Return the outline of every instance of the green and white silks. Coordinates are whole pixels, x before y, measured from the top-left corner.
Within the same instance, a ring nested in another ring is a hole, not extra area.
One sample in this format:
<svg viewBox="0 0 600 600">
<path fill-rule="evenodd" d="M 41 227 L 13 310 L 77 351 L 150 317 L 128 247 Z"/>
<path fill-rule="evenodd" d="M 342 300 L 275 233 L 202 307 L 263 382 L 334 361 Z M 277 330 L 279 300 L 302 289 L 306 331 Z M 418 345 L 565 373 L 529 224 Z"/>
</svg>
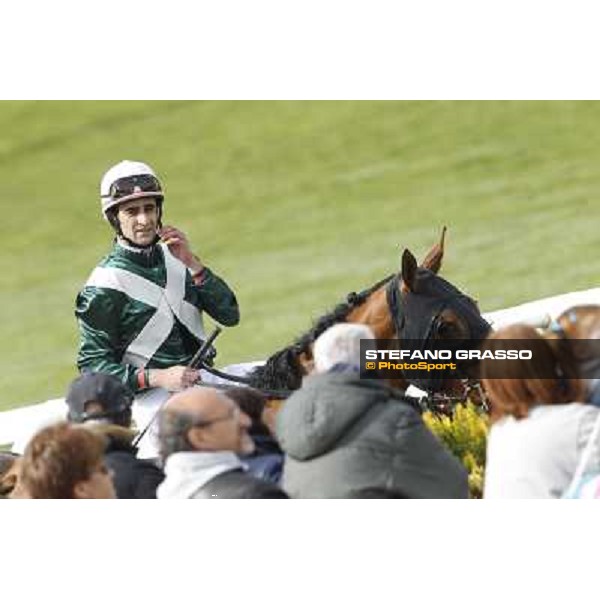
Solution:
<svg viewBox="0 0 600 600">
<path fill-rule="evenodd" d="M 161 243 L 148 252 L 140 252 L 117 243 L 109 254 L 94 270 L 77 298 L 76 314 L 80 329 L 79 368 L 112 373 L 137 392 L 139 388 L 137 373 L 141 367 L 160 368 L 187 364 L 199 347 L 204 336 L 202 321 L 203 310 L 222 325 L 235 325 L 239 320 L 239 312 L 235 295 L 223 280 L 206 267 L 201 284 L 195 285 L 185 266 Z"/>
<path fill-rule="evenodd" d="M 201 313 L 194 305 L 184 299 L 187 270 L 183 263 L 172 256 L 162 243 L 166 275 L 166 285 L 162 287 L 154 282 L 128 270 L 111 266 L 97 266 L 84 286 L 115 290 L 122 293 L 132 299 L 154 308 L 155 312 L 125 350 L 121 362 L 139 367 L 145 367 L 169 336 L 177 318 L 197 340 L 203 340 L 205 337 Z"/>
</svg>

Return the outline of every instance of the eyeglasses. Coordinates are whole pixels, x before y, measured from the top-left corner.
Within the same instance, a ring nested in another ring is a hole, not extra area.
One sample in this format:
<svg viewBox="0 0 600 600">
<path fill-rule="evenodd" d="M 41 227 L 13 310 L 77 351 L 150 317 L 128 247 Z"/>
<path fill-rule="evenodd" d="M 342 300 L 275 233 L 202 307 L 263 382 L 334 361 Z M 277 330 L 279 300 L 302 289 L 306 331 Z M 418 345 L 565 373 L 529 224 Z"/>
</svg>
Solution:
<svg viewBox="0 0 600 600">
<path fill-rule="evenodd" d="M 147 174 L 130 176 L 119 179 L 112 183 L 110 187 L 108 197 L 115 200 L 138 193 L 149 193 L 162 194 L 161 184 L 154 176 Z"/>
</svg>

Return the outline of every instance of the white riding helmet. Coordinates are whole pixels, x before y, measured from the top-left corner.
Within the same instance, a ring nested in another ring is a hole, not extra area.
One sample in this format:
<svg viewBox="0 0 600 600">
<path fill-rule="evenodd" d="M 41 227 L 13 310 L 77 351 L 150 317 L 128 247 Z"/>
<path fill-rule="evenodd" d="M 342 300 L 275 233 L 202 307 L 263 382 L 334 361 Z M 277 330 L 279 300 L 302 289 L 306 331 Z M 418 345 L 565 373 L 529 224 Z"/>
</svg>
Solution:
<svg viewBox="0 0 600 600">
<path fill-rule="evenodd" d="M 109 169 L 102 178 L 100 185 L 101 207 L 104 218 L 108 219 L 107 213 L 109 209 L 129 200 L 146 197 L 153 197 L 164 200 L 161 184 L 152 168 L 145 163 L 126 160 L 123 160 Z"/>
</svg>

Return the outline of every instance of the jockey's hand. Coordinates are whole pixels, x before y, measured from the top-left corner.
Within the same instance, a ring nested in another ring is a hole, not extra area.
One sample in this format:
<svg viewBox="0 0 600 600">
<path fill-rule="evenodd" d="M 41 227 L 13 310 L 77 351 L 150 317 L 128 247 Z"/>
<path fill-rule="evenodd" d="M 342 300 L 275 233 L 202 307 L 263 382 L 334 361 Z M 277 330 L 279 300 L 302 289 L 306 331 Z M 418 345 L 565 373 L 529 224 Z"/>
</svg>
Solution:
<svg viewBox="0 0 600 600">
<path fill-rule="evenodd" d="M 158 233 L 161 239 L 168 247 L 172 255 L 183 263 L 194 272 L 201 270 L 203 266 L 199 259 L 193 253 L 190 247 L 189 242 L 184 232 L 172 226 L 166 225 L 159 230 Z"/>
<path fill-rule="evenodd" d="M 200 374 L 198 370 L 183 366 L 175 366 L 164 369 L 150 369 L 149 374 L 149 382 L 151 387 L 161 387 L 171 391 L 180 391 L 191 386 L 195 383 L 200 380 Z"/>
</svg>

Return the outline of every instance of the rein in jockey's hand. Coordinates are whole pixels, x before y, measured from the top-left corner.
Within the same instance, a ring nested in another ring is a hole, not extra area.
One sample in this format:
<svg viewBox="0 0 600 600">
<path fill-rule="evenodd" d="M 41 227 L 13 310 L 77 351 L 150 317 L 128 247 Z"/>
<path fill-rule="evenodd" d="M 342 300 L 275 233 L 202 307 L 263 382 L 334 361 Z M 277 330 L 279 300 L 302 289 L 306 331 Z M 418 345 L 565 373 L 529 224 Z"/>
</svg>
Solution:
<svg viewBox="0 0 600 600">
<path fill-rule="evenodd" d="M 202 270 L 204 265 L 193 253 L 191 249 L 186 235 L 180 230 L 172 226 L 166 225 L 157 232 L 161 239 L 168 247 L 173 256 L 182 262 L 194 273 Z"/>
<path fill-rule="evenodd" d="M 170 391 L 180 391 L 193 385 L 200 380 L 200 374 L 198 370 L 185 366 L 175 366 L 164 369 L 149 369 L 149 381 L 150 387 L 161 387 Z"/>
</svg>

